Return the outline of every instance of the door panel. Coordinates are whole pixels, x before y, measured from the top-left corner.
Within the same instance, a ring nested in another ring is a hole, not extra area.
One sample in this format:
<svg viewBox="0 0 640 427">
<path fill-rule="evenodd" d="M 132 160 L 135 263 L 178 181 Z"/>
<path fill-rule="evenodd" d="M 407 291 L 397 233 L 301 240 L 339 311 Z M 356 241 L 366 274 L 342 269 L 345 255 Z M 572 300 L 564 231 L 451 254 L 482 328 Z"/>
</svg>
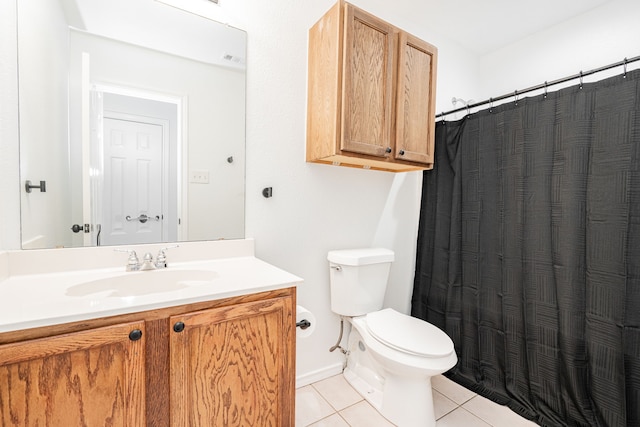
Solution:
<svg viewBox="0 0 640 427">
<path fill-rule="evenodd" d="M 396 159 L 432 164 L 434 160 L 434 148 L 435 112 L 435 80 L 437 53 L 436 48 L 430 44 L 405 33 L 400 34 L 400 46 L 397 103 L 396 141 L 395 154 Z"/>
<path fill-rule="evenodd" d="M 392 120 L 394 71 L 393 67 L 395 52 L 396 35 L 391 25 L 350 5 L 345 5 L 345 18 L 344 57 L 342 111 L 342 137 L 341 150 L 383 157 L 387 156 L 387 148 L 392 146 L 391 136 Z"/>
<path fill-rule="evenodd" d="M 161 222 L 163 218 L 162 204 L 163 196 L 163 129 L 161 125 L 130 120 L 105 117 L 104 122 L 105 147 L 104 190 L 102 229 L 102 243 L 109 245 L 148 243 L 163 241 Z M 140 221 L 141 214 L 150 219 Z"/>
</svg>

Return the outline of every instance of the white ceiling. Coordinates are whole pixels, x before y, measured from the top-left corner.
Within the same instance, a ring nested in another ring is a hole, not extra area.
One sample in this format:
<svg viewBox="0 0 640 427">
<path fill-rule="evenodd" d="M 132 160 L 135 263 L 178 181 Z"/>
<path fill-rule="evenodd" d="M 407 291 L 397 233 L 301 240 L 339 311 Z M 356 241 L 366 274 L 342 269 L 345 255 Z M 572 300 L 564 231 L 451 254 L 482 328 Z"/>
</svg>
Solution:
<svg viewBox="0 0 640 427">
<path fill-rule="evenodd" d="M 482 55 L 584 13 L 598 6 L 613 0 L 452 0 L 393 0 L 393 6 L 397 12 L 428 23 L 433 30 L 455 41 L 472 52 Z M 430 15 L 438 19 L 429 19 Z"/>
</svg>

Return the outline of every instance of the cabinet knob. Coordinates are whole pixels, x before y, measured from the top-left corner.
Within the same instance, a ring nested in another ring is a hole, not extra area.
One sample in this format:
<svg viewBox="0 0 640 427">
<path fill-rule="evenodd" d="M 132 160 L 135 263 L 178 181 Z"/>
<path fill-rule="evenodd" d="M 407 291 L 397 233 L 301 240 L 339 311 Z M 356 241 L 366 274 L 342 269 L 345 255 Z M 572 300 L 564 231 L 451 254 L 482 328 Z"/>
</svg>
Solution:
<svg viewBox="0 0 640 427">
<path fill-rule="evenodd" d="M 141 330 L 139 329 L 134 329 L 136 330 L 132 330 L 129 335 L 129 339 L 132 341 L 135 341 L 140 340 L 143 334 Z"/>
<path fill-rule="evenodd" d="M 392 152 L 392 148 L 391 147 L 387 147 L 385 151 L 386 153 L 390 153 Z"/>
<path fill-rule="evenodd" d="M 185 324 L 182 322 L 176 322 L 173 327 L 173 330 L 178 333 L 183 331 L 185 327 Z"/>
<path fill-rule="evenodd" d="M 405 154 L 405 151 L 404 150 L 400 150 L 399 152 L 399 156 L 400 154 L 401 156 Z"/>
</svg>

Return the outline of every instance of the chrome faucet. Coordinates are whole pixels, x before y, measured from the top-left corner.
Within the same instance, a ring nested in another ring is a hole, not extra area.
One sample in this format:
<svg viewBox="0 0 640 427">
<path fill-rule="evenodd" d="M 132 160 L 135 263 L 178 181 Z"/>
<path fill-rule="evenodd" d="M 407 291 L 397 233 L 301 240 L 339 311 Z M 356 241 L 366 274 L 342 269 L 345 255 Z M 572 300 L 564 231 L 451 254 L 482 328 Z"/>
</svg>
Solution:
<svg viewBox="0 0 640 427">
<path fill-rule="evenodd" d="M 166 247 L 159 250 L 157 255 L 155 264 L 154 264 L 156 268 L 166 268 L 167 266 L 167 259 L 165 251 L 175 248 L 179 247 L 179 245 L 176 245 L 178 244 Z"/>
<path fill-rule="evenodd" d="M 126 249 L 114 249 L 115 251 L 120 252 L 125 252 L 129 253 L 129 256 L 127 260 L 126 269 L 127 272 L 140 270 L 140 263 L 136 253 L 134 250 Z"/>
<path fill-rule="evenodd" d="M 145 271 L 152 270 L 156 269 L 156 265 L 153 262 L 153 256 L 150 252 L 146 252 L 143 258 L 143 263 L 140 265 L 139 270 L 141 271 Z"/>
<path fill-rule="evenodd" d="M 126 272 L 137 271 L 145 271 L 166 268 L 167 264 L 166 250 L 179 247 L 179 245 L 173 245 L 160 249 L 156 257 L 156 261 L 154 262 L 152 253 L 148 252 L 143 256 L 143 261 L 141 264 L 135 251 L 130 249 L 113 249 L 116 251 L 129 253 L 129 255 L 126 266 Z"/>
</svg>

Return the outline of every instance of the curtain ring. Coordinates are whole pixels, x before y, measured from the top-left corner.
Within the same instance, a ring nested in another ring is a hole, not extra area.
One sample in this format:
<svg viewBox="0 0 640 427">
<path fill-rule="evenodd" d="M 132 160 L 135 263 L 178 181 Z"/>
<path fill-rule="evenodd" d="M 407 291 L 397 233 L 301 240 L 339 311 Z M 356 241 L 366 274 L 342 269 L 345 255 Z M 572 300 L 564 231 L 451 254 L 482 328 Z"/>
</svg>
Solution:
<svg viewBox="0 0 640 427">
<path fill-rule="evenodd" d="M 515 104 L 517 107 L 518 103 L 518 91 L 516 90 L 514 92 Z"/>
<path fill-rule="evenodd" d="M 582 89 L 583 89 L 583 73 L 581 70 L 579 74 L 580 82 L 579 88 Z"/>
<path fill-rule="evenodd" d="M 493 98 L 490 98 L 490 101 L 489 112 L 492 113 L 493 107 Z"/>
<path fill-rule="evenodd" d="M 470 115 L 470 108 L 468 103 L 467 102 L 466 108 L 467 116 Z"/>
<path fill-rule="evenodd" d="M 446 122 L 446 115 L 444 111 L 443 111 L 441 115 L 442 117 L 442 123 L 445 124 Z"/>
<path fill-rule="evenodd" d="M 626 78 L 627 74 L 627 65 L 628 61 L 626 57 L 624 58 L 623 69 L 623 78 Z"/>
<path fill-rule="evenodd" d="M 547 99 L 548 91 L 548 84 L 546 80 L 544 83 L 544 99 Z"/>
</svg>

